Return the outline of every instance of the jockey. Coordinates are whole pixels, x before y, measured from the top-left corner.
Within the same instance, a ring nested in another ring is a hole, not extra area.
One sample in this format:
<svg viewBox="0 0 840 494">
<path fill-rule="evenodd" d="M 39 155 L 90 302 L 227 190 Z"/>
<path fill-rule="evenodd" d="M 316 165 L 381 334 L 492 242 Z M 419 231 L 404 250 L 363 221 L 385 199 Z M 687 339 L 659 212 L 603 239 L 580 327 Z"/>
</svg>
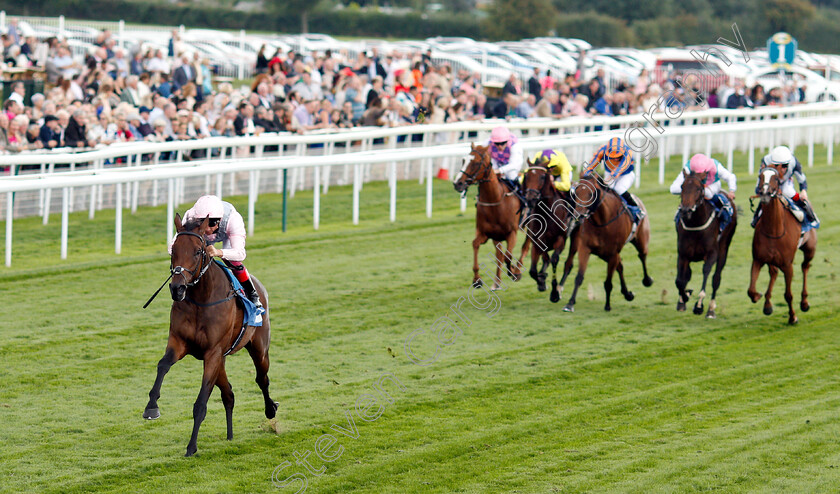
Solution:
<svg viewBox="0 0 840 494">
<path fill-rule="evenodd" d="M 645 213 L 638 205 L 629 192 L 629 188 L 635 182 L 635 173 L 634 168 L 635 158 L 632 152 L 620 138 L 611 138 L 608 143 L 599 149 L 581 174 L 582 178 L 589 176 L 599 164 L 603 163 L 606 175 L 604 179 L 608 186 L 618 194 L 626 203 L 633 219 L 634 223 L 638 224 L 644 217 Z"/>
<path fill-rule="evenodd" d="M 806 177 L 802 170 L 802 165 L 787 146 L 778 146 L 762 159 L 762 167 L 773 166 L 781 166 L 784 172 L 780 179 L 780 190 L 783 195 L 801 207 L 812 227 L 819 228 L 820 223 L 808 199 Z M 751 224 L 754 227 L 760 215 L 761 210 L 759 206 Z M 793 183 L 794 178 L 799 184 L 799 193 L 797 193 Z M 759 193 L 758 184 L 755 193 Z"/>
<path fill-rule="evenodd" d="M 519 188 L 517 178 L 519 173 L 523 166 L 524 160 L 524 152 L 516 137 L 505 127 L 499 126 L 492 130 L 488 145 L 490 148 L 492 168 L 499 176 L 500 180 L 513 190 L 518 195 Z"/>
<path fill-rule="evenodd" d="M 708 174 L 704 183 L 704 196 L 720 213 L 720 228 L 722 232 L 731 221 L 734 211 L 730 201 L 734 200 L 737 187 L 737 177 L 727 169 L 717 160 L 702 154 L 695 154 L 684 166 L 683 170 L 678 175 L 670 187 L 670 193 L 677 195 L 681 195 L 684 178 L 683 171 Z M 722 192 L 722 180 L 726 180 L 729 191 L 725 193 Z"/>
<path fill-rule="evenodd" d="M 555 189 L 561 192 L 569 192 L 571 185 L 571 181 L 572 169 L 567 157 L 563 152 L 557 151 L 550 149 L 546 149 L 537 153 L 531 161 L 536 166 L 545 166 L 555 179 L 554 182 Z"/>
<path fill-rule="evenodd" d="M 213 257 L 220 257 L 225 264 L 232 270 L 236 278 L 240 282 L 248 297 L 258 308 L 262 307 L 261 301 L 247 270 L 242 262 L 246 256 L 245 246 L 246 230 L 243 218 L 230 203 L 223 201 L 215 195 L 206 195 L 199 198 L 193 207 L 185 212 L 183 221 L 200 221 L 209 216 L 208 229 L 203 233 L 207 241 L 206 253 Z M 222 242 L 222 250 L 217 249 L 213 244 Z M 170 255 L 175 238 L 169 244 Z"/>
</svg>

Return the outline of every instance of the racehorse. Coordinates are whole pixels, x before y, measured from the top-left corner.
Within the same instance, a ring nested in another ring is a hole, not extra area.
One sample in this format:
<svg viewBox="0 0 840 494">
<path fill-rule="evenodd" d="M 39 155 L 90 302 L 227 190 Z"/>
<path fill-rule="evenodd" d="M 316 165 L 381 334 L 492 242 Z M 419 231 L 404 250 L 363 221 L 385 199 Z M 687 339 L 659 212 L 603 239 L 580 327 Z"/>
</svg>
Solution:
<svg viewBox="0 0 840 494">
<path fill-rule="evenodd" d="M 618 271 L 622 295 L 629 301 L 634 300 L 634 294 L 626 288 L 620 252 L 627 241 L 631 241 L 636 249 L 643 268 L 643 285 L 648 288 L 654 282 L 648 274 L 646 263 L 650 231 L 649 221 L 647 217 L 643 218 L 631 240 L 633 225 L 631 214 L 619 196 L 605 184 L 599 175 L 594 174 L 588 177 L 582 178 L 573 186 L 571 193 L 576 213 L 581 219 L 577 240 L 578 257 L 579 265 L 573 292 L 563 311 L 573 312 L 578 290 L 583 281 L 590 255 L 595 254 L 607 263 L 607 275 L 604 285 L 606 295 L 605 310 L 611 310 L 610 299 L 613 272 Z M 643 203 L 637 198 L 639 207 L 645 210 Z"/>
<path fill-rule="evenodd" d="M 573 259 L 576 252 L 574 238 L 577 233 L 575 218 L 571 213 L 573 210 L 569 205 L 568 195 L 556 190 L 554 183 L 554 177 L 545 166 L 533 165 L 529 159 L 524 175 L 523 186 L 525 198 L 528 202 L 531 213 L 525 221 L 529 229 L 529 236 L 533 244 L 531 265 L 529 274 L 536 282 L 540 292 L 547 290 L 545 284 L 547 268 L 550 262 L 552 269 L 552 288 L 549 300 L 555 303 L 560 300 L 565 282 L 572 268 Z M 556 275 L 557 264 L 567 240 L 571 235 L 570 250 L 566 260 L 559 290 Z M 539 259 L 543 260 L 542 269 L 537 269 Z M 539 231 L 533 231 L 532 226 L 537 226 Z M 549 259 L 548 251 L 554 251 Z"/>
<path fill-rule="evenodd" d="M 762 297 L 755 289 L 757 279 L 762 266 L 767 264 L 770 277 L 768 288 L 765 296 L 764 315 L 772 315 L 771 292 L 780 268 L 785 275 L 785 299 L 789 308 L 789 324 L 796 324 L 798 320 L 792 305 L 793 298 L 791 287 L 793 276 L 793 262 L 797 249 L 802 250 L 804 257 L 801 267 L 803 275 L 803 284 L 800 307 L 803 312 L 807 312 L 810 308 L 807 298 L 807 275 L 816 250 L 817 240 L 816 230 L 811 229 L 802 236 L 800 223 L 794 215 L 785 205 L 786 200 L 780 192 L 780 171 L 772 167 L 764 167 L 760 172 L 758 191 L 761 203 L 762 213 L 755 226 L 752 248 L 753 260 L 748 295 L 754 304 Z"/>
<path fill-rule="evenodd" d="M 690 173 L 683 171 L 684 179 L 681 195 L 681 200 L 676 228 L 678 254 L 676 284 L 679 294 L 677 305 L 677 311 L 685 311 L 690 292 L 686 287 L 691 278 L 691 262 L 703 261 L 703 280 L 699 298 L 692 311 L 698 315 L 703 313 L 703 303 L 707 281 L 713 265 L 715 269 L 712 281 L 712 294 L 706 318 L 715 318 L 716 294 L 720 285 L 722 271 L 726 263 L 729 247 L 736 228 L 737 218 L 735 204 L 732 202 L 733 212 L 732 220 L 722 233 L 720 230 L 720 220 L 713 205 L 705 199 L 705 189 L 704 184 L 707 174 Z"/>
<path fill-rule="evenodd" d="M 156 380 L 149 394 L 150 399 L 142 416 L 147 419 L 160 418 L 158 403 L 162 381 L 172 365 L 188 354 L 205 362 L 201 387 L 193 409 L 194 426 L 185 457 L 196 453 L 198 430 L 206 414 L 208 400 L 215 385 L 219 388 L 226 415 L 228 441 L 233 438 L 232 419 L 234 395 L 225 371 L 225 357 L 245 347 L 256 366 L 256 382 L 262 391 L 265 402 L 265 416 L 270 419 L 275 416 L 278 405 L 269 395 L 269 361 L 270 327 L 267 292 L 261 283 L 252 275 L 253 282 L 266 309 L 261 327 L 247 326 L 242 333 L 244 311 L 237 303 L 229 281 L 223 270 L 206 252 L 205 232 L 208 225 L 208 217 L 201 221 L 192 221 L 182 225 L 180 215 L 175 215 L 177 234 L 172 246 L 171 263 L 172 281 L 169 286 L 173 301 L 170 313 L 169 337 L 164 356 L 158 363 Z"/>
<path fill-rule="evenodd" d="M 473 273 L 474 271 L 473 286 L 480 287 L 483 283 L 479 275 L 478 251 L 480 246 L 491 238 L 496 249 L 496 276 L 493 289 L 498 289 L 501 278 L 501 264 L 506 263 L 508 276 L 515 281 L 521 280 L 521 270 L 522 262 L 529 249 L 531 240 L 527 237 L 522 247 L 521 255 L 516 264 L 512 266 L 513 255 L 512 250 L 516 242 L 517 232 L 522 218 L 521 203 L 514 193 L 507 191 L 507 187 L 499 180 L 492 167 L 489 146 L 476 146 L 471 143 L 471 151 L 467 159 L 469 160 L 456 178 L 453 186 L 457 192 L 464 193 L 470 185 L 478 183 L 478 192 L 476 206 L 476 235 L 472 243 L 474 254 Z M 506 252 L 502 252 L 498 245 L 506 240 Z"/>
</svg>

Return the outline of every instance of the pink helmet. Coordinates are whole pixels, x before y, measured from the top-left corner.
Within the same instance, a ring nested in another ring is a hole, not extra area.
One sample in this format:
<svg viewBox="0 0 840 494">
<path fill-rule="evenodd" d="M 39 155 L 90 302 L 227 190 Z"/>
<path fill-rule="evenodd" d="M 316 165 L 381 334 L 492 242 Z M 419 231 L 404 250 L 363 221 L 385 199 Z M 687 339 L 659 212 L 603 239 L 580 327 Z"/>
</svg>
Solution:
<svg viewBox="0 0 840 494">
<path fill-rule="evenodd" d="M 205 195 L 198 199 L 192 209 L 192 214 L 194 219 L 203 219 L 209 215 L 210 218 L 220 218 L 224 216 L 224 206 L 222 200 L 218 197 L 214 195 Z"/>
<path fill-rule="evenodd" d="M 696 154 L 691 157 L 689 164 L 690 171 L 697 173 L 708 173 L 704 185 L 708 186 L 714 183 L 717 170 L 717 167 L 713 159 L 703 154 Z"/>
<path fill-rule="evenodd" d="M 492 129 L 490 141 L 496 143 L 507 142 L 511 140 L 512 136 L 511 132 L 507 128 L 503 126 L 499 126 Z"/>
</svg>

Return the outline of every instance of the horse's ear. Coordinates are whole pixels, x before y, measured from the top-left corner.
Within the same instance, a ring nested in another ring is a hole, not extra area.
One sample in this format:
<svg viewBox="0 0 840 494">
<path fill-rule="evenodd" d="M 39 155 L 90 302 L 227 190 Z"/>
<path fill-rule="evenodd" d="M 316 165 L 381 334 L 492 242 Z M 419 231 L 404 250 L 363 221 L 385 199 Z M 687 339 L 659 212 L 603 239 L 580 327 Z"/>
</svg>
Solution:
<svg viewBox="0 0 840 494">
<path fill-rule="evenodd" d="M 207 227 L 208 229 L 209 221 L 209 214 L 208 214 L 201 223 L 199 231 L 202 232 L 206 231 Z"/>
<path fill-rule="evenodd" d="M 474 151 L 475 150 L 475 146 L 474 142 L 469 143 L 471 144 L 471 151 Z"/>
<path fill-rule="evenodd" d="M 688 170 L 684 168 L 683 169 L 682 171 L 684 178 L 687 178 L 690 174 Z"/>
<path fill-rule="evenodd" d="M 179 213 L 176 213 L 175 216 L 174 220 L 174 224 L 176 228 L 176 232 L 181 232 L 183 229 L 181 218 Z"/>
</svg>

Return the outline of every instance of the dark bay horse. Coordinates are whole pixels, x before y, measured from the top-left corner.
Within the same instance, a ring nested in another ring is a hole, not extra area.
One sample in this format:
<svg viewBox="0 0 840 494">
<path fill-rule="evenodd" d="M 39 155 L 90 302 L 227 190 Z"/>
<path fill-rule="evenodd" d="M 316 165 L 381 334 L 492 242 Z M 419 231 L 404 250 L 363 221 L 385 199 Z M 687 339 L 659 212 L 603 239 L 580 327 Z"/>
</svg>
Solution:
<svg viewBox="0 0 840 494">
<path fill-rule="evenodd" d="M 618 271 L 622 294 L 628 302 L 634 300 L 634 294 L 626 288 L 620 252 L 631 235 L 633 223 L 629 212 L 618 195 L 606 185 L 597 173 L 577 181 L 572 190 L 572 197 L 576 212 L 582 218 L 577 237 L 577 244 L 579 266 L 572 295 L 563 311 L 573 312 L 578 290 L 583 281 L 590 255 L 595 254 L 607 263 L 607 275 L 604 285 L 606 295 L 605 310 L 611 310 L 610 299 L 613 272 Z M 631 242 L 637 250 L 643 269 L 643 286 L 650 287 L 653 281 L 648 274 L 646 263 L 650 231 L 649 221 L 646 215 L 640 223 Z M 637 198 L 638 205 L 644 210 L 644 204 Z"/>
<path fill-rule="evenodd" d="M 201 388 L 193 409 L 194 426 L 185 456 L 190 456 L 196 453 L 198 430 L 206 414 L 208 400 L 215 385 L 219 388 L 226 415 L 228 441 L 233 438 L 232 419 L 234 395 L 225 371 L 225 357 L 243 348 L 247 349 L 256 367 L 256 381 L 262 391 L 265 402 L 265 416 L 270 419 L 275 416 L 278 404 L 269 397 L 269 360 L 270 328 L 267 291 L 256 278 L 251 277 L 267 312 L 263 316 L 263 325 L 258 327 L 249 326 L 241 333 L 244 312 L 236 301 L 227 277 L 220 266 L 207 254 L 204 234 L 208 226 L 208 219 L 182 224 L 180 216 L 176 214 L 175 221 L 177 236 L 172 248 L 171 261 L 172 280 L 170 287 L 173 303 L 171 308 L 169 337 L 164 356 L 158 363 L 156 380 L 149 394 L 150 399 L 142 416 L 147 419 L 158 419 L 160 414 L 157 402 L 164 377 L 172 365 L 188 354 L 205 362 Z"/>
<path fill-rule="evenodd" d="M 486 146 L 476 146 L 471 143 L 471 151 L 468 157 L 469 161 L 462 169 L 454 183 L 455 190 L 464 193 L 470 185 L 478 183 L 478 192 L 476 208 L 476 235 L 472 243 L 474 254 L 473 273 L 474 271 L 473 286 L 482 286 L 482 281 L 479 274 L 478 250 L 490 238 L 496 249 L 496 276 L 493 289 L 499 288 L 499 280 L 501 280 L 501 265 L 506 263 L 508 275 L 515 281 L 521 279 L 521 265 L 530 245 L 530 239 L 526 237 L 518 263 L 514 264 L 512 250 L 515 246 L 517 234 L 522 216 L 520 200 L 513 193 L 509 193 L 507 187 L 498 178 L 492 167 L 490 149 Z M 506 252 L 502 252 L 499 246 L 502 241 L 506 241 Z"/>
<path fill-rule="evenodd" d="M 685 289 L 691 278 L 691 262 L 704 261 L 702 287 L 693 310 L 695 314 L 702 314 L 707 281 L 713 265 L 715 268 L 712 283 L 713 290 L 707 314 L 707 318 L 715 318 L 716 296 L 721 280 L 721 273 L 726 263 L 728 252 L 737 224 L 737 211 L 733 202 L 733 218 L 724 231 L 720 233 L 720 220 L 713 205 L 706 200 L 704 183 L 708 174 L 683 171 L 684 181 L 682 186 L 681 199 L 677 224 L 677 246 L 678 254 L 676 284 L 679 294 L 677 305 L 677 311 L 685 311 L 690 292 Z"/>
<path fill-rule="evenodd" d="M 762 213 L 755 227 L 752 248 L 753 260 L 748 295 L 754 304 L 762 297 L 755 289 L 757 279 L 762 267 L 767 264 L 770 277 L 768 288 L 765 296 L 764 315 L 772 315 L 771 292 L 780 269 L 785 275 L 785 299 L 789 308 L 789 324 L 796 324 L 798 320 L 792 305 L 793 298 L 791 286 L 793 277 L 793 263 L 797 249 L 802 250 L 804 257 L 801 267 L 803 275 L 803 284 L 800 307 L 803 312 L 807 312 L 810 308 L 807 298 L 807 275 L 816 250 L 817 240 L 816 230 L 810 230 L 802 237 L 800 223 L 794 215 L 785 205 L 785 200 L 780 191 L 780 172 L 776 168 L 766 167 L 760 171 L 759 186 L 759 195 L 761 203 Z"/>
<path fill-rule="evenodd" d="M 528 235 L 533 244 L 531 265 L 529 274 L 536 282 L 540 292 L 547 290 L 545 284 L 547 268 L 550 262 L 552 268 L 552 288 L 549 299 L 555 303 L 560 300 L 565 282 L 572 268 L 575 251 L 574 237 L 577 233 L 576 224 L 568 194 L 562 193 L 555 188 L 553 175 L 549 171 L 547 167 L 534 165 L 528 159 L 523 182 L 524 195 L 529 204 L 530 215 L 525 220 L 528 230 Z M 565 265 L 559 291 L 556 276 L 556 268 L 568 238 L 571 237 L 570 248 Z M 541 269 L 536 269 L 540 258 L 543 263 Z M 554 251 L 549 258 L 549 251 Z"/>
</svg>

